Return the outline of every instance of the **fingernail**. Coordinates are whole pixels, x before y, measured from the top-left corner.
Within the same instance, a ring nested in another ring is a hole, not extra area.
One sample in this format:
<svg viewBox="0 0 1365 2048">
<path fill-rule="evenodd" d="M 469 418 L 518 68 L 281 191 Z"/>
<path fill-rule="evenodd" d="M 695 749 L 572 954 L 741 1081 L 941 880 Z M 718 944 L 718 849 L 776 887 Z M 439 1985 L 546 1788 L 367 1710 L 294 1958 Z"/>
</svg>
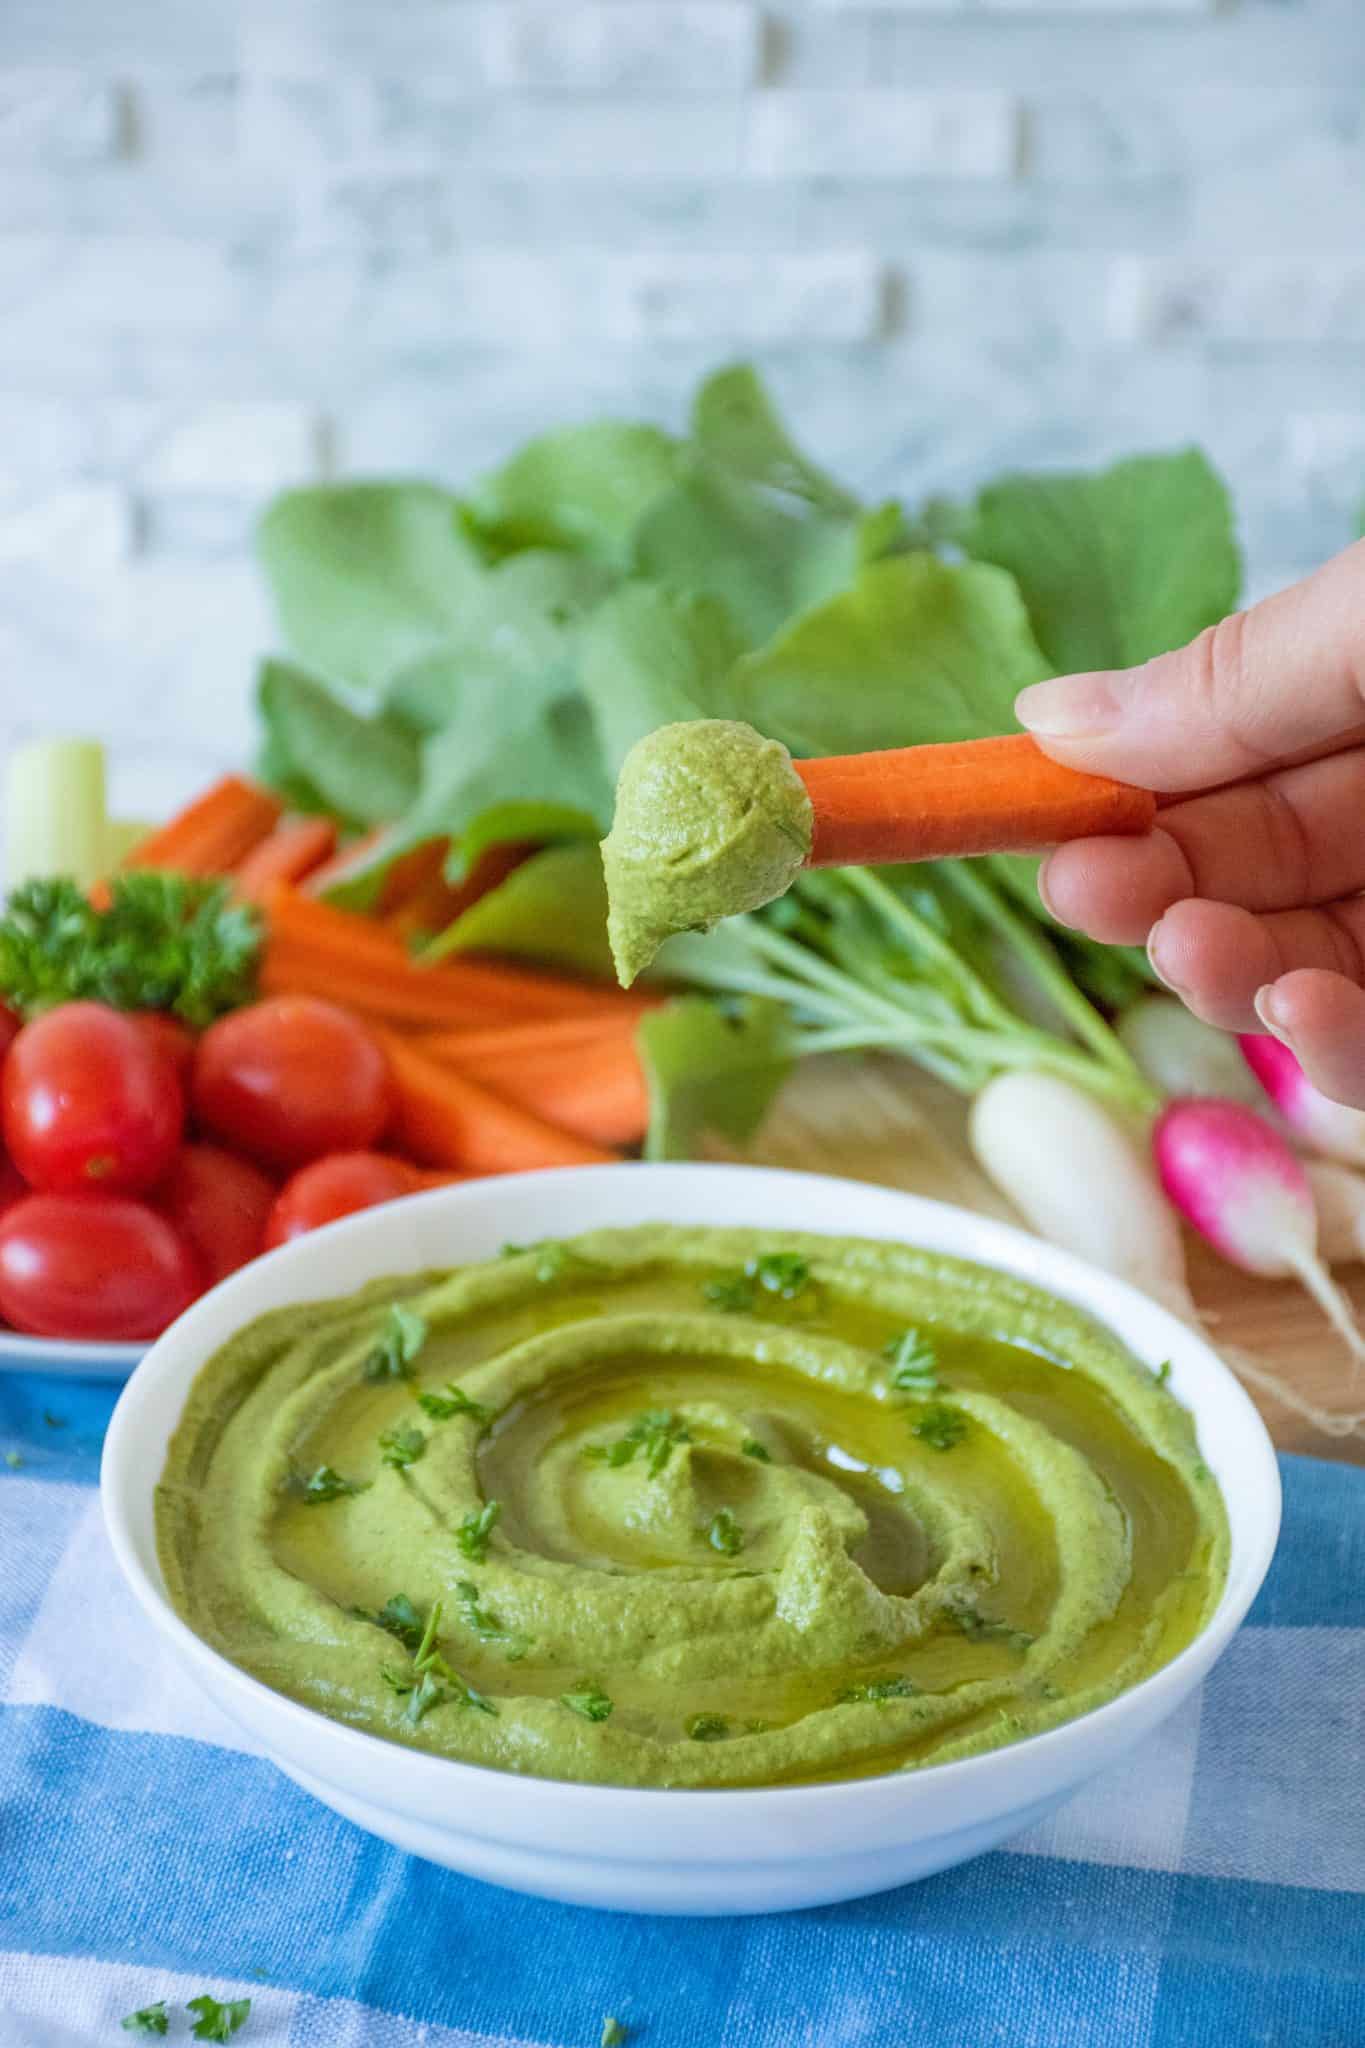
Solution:
<svg viewBox="0 0 1365 2048">
<path fill-rule="evenodd" d="M 1166 989 L 1177 995 L 1184 995 L 1180 985 L 1163 966 L 1159 956 L 1163 920 L 1158 920 L 1150 930 L 1146 943 L 1146 952 L 1149 963 L 1157 978 Z"/>
<path fill-rule="evenodd" d="M 1049 892 L 1048 881 L 1048 871 L 1050 863 L 1050 855 L 1040 863 L 1036 879 L 1036 886 L 1041 903 L 1050 916 L 1057 919 L 1057 912 Z"/>
<path fill-rule="evenodd" d="M 1046 737 L 1081 739 L 1109 734 L 1121 723 L 1123 715 L 1123 673 L 1072 675 L 1048 680 L 1026 687 L 1016 698 L 1014 708 L 1016 719 L 1033 733 Z"/>
<path fill-rule="evenodd" d="M 1283 1000 L 1278 991 L 1277 984 L 1272 983 L 1264 985 L 1255 992 L 1253 1006 L 1257 1017 L 1268 1033 L 1287 1044 L 1291 1043 L 1288 1021 Z"/>
</svg>

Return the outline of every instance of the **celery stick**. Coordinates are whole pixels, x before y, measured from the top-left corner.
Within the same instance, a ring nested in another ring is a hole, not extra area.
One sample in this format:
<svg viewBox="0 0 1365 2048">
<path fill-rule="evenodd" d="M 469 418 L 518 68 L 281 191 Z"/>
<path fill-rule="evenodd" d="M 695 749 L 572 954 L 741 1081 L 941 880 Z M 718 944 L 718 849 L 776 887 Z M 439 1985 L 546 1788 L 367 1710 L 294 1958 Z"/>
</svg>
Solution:
<svg viewBox="0 0 1365 2048">
<path fill-rule="evenodd" d="M 32 743 L 15 751 L 8 764 L 4 810 L 6 822 L 6 882 L 11 889 L 30 879 L 54 875 L 70 875 L 81 887 L 88 887 L 106 871 L 105 749 L 95 740 L 52 739 Z"/>
<path fill-rule="evenodd" d="M 108 873 L 121 865 L 126 856 L 147 838 L 155 827 L 141 820 L 110 819 L 106 826 L 104 856 L 104 871 Z"/>
</svg>

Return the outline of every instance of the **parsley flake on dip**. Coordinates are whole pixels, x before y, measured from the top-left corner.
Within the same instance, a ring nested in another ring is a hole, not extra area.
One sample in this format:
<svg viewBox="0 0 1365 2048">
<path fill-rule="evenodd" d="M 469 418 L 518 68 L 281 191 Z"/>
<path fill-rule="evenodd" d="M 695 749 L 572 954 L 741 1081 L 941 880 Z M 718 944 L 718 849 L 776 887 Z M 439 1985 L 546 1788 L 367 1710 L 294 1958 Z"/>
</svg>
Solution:
<svg viewBox="0 0 1365 2048">
<path fill-rule="evenodd" d="M 1229 1552 L 1225 1510 L 1183 1407 L 1113 1336 L 1079 1310 L 1011 1276 L 944 1256 L 875 1240 L 647 1225 L 526 1247 L 450 1273 L 408 1276 L 261 1317 L 209 1360 L 193 1385 L 157 1493 L 158 1552 L 175 1608 L 219 1652 L 281 1693 L 371 1733 L 456 1759 L 563 1779 L 658 1787 L 764 1786 L 921 1767 L 1007 1744 L 1092 1709 L 1155 1671 L 1196 1636 L 1218 1602 Z"/>
</svg>

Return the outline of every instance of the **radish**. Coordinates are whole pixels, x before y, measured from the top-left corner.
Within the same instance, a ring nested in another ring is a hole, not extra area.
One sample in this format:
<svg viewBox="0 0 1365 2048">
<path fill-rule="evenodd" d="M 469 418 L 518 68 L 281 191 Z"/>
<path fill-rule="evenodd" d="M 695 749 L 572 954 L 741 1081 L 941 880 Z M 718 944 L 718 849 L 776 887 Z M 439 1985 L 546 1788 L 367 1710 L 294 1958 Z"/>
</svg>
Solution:
<svg viewBox="0 0 1365 2048">
<path fill-rule="evenodd" d="M 1292 1134 L 1310 1149 L 1348 1164 L 1365 1166 L 1365 1112 L 1332 1101 L 1309 1080 L 1292 1049 L 1271 1035 L 1245 1034 L 1237 1039 L 1245 1062 L 1282 1115 Z"/>
<path fill-rule="evenodd" d="M 1318 1247 L 1323 1260 L 1330 1265 L 1353 1263 L 1365 1257 L 1365 1178 L 1332 1161 L 1310 1159 L 1303 1162 L 1313 1196 L 1318 1226 Z"/>
<path fill-rule="evenodd" d="M 1263 1103 L 1263 1095 L 1248 1070 L 1234 1037 L 1201 1021 L 1173 996 L 1147 995 L 1130 1005 L 1116 1021 L 1115 1031 L 1143 1075 L 1166 1097 L 1213 1096 L 1239 1101 L 1252 1108 Z"/>
<path fill-rule="evenodd" d="M 1148 1163 L 1110 1114 L 1088 1093 L 1053 1075 L 1016 1070 L 994 1077 L 975 1098 L 969 1120 L 970 1143 L 983 1170 L 1039 1234 L 1130 1282 L 1189 1321 L 1196 1316 L 1185 1278 L 1184 1251 L 1177 1219 L 1163 1197 Z"/>
<path fill-rule="evenodd" d="M 1365 1355 L 1365 1344 L 1349 1305 L 1332 1280 L 1317 1250 L 1317 1221 L 1309 1181 L 1302 1163 L 1266 1119 L 1241 1105 L 1217 1099 L 1193 1098 L 1174 1102 L 1160 1116 L 1153 1131 L 1153 1149 L 1163 1187 L 1180 1212 L 1222 1254 L 1241 1269 L 1269 1277 L 1296 1277 L 1317 1301 L 1358 1360 Z"/>
</svg>

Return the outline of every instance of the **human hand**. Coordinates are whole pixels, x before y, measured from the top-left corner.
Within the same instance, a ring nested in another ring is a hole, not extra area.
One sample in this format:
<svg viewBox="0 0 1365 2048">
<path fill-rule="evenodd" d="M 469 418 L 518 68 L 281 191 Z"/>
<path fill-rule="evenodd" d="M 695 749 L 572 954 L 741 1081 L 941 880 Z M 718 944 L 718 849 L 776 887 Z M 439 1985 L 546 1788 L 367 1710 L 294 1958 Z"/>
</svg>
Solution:
<svg viewBox="0 0 1365 2048">
<path fill-rule="evenodd" d="M 1035 684 L 1021 693 L 1015 712 L 1046 752 L 1059 761 L 1177 796 L 1143 839 L 1090 838 L 1054 849 L 1040 872 L 1040 892 L 1055 918 L 1104 942 L 1145 943 L 1155 972 L 1200 1018 L 1230 1031 L 1267 1030 L 1291 1046 L 1317 1087 L 1338 1100 L 1365 1106 L 1365 805 L 1365 542 L 1360 542 L 1299 584 L 1208 630 L 1189 646 L 1130 670 L 1073 675 Z"/>
</svg>

